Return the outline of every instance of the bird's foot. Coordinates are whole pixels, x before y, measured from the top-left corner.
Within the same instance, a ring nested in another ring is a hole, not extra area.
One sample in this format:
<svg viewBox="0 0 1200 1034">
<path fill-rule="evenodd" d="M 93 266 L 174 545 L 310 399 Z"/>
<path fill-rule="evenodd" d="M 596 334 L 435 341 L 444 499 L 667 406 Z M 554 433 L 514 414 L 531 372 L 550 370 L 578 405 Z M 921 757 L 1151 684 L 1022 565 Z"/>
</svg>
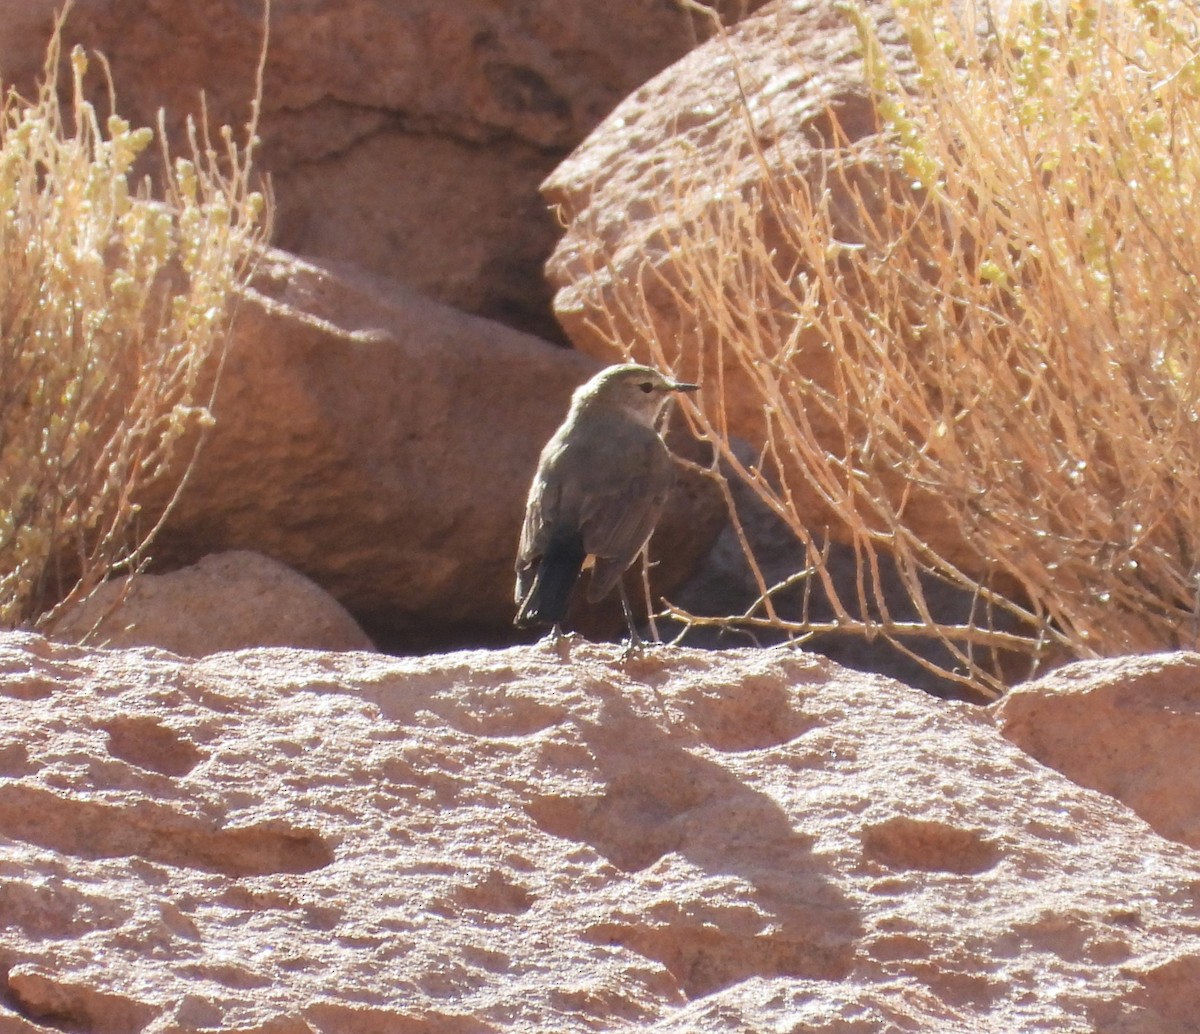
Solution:
<svg viewBox="0 0 1200 1034">
<path fill-rule="evenodd" d="M 619 661 L 623 663 L 643 656 L 648 648 L 659 644 L 645 640 L 634 632 L 625 643 L 624 647 L 619 657 Z"/>
<path fill-rule="evenodd" d="M 569 631 L 564 632 L 559 625 L 555 624 L 541 642 L 556 652 L 562 661 L 569 660 L 573 644 L 582 638 L 578 633 Z"/>
</svg>

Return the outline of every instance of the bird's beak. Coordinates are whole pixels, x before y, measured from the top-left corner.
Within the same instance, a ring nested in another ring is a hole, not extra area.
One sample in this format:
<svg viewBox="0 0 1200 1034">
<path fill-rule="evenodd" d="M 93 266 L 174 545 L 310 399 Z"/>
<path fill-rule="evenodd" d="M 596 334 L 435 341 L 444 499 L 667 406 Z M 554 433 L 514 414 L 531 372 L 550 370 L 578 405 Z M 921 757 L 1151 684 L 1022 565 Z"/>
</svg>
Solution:
<svg viewBox="0 0 1200 1034">
<path fill-rule="evenodd" d="M 698 384 L 682 382 L 673 382 L 670 389 L 675 392 L 691 393 L 698 390 L 700 386 Z"/>
</svg>

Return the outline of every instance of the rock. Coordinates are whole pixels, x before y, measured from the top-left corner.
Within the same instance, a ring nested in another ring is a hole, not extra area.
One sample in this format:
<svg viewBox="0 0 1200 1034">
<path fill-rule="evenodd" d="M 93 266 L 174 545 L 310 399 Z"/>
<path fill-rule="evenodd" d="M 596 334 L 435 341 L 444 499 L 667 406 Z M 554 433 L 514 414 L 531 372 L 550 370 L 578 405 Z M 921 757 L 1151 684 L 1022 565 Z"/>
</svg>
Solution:
<svg viewBox="0 0 1200 1034">
<path fill-rule="evenodd" d="M 850 161 L 841 150 L 827 147 L 830 111 L 835 112 L 851 143 L 875 136 L 877 119 L 863 75 L 859 37 L 845 13 L 826 0 L 776 0 L 720 38 L 696 48 L 627 97 L 545 181 L 542 192 L 557 209 L 566 228 L 546 270 L 556 288 L 555 311 L 577 348 L 611 360 L 613 348 L 591 321 L 599 310 L 616 310 L 611 301 L 620 285 L 637 282 L 646 263 L 671 275 L 671 241 L 680 222 L 698 224 L 763 179 L 763 160 L 777 178 L 784 166 L 815 174 L 835 156 Z M 680 310 L 652 281 L 648 286 L 653 320 L 665 341 L 682 328 Z M 885 3 L 868 3 L 889 58 L 902 62 L 905 54 Z M 757 405 L 735 385 L 729 392 L 736 430 L 742 428 Z M 753 141 L 745 139 L 745 119 L 737 116 L 741 89 L 758 132 Z M 726 356 L 724 371 L 738 373 L 736 361 Z M 828 189 L 840 190 L 834 176 Z"/>
<path fill-rule="evenodd" d="M 260 168 L 272 175 L 278 204 L 277 243 L 302 255 L 363 265 L 457 307 L 548 337 L 558 337 L 541 268 L 557 233 L 555 221 L 538 196 L 538 185 L 562 157 L 628 92 L 692 47 L 707 24 L 675 3 L 597 5 L 586 0 L 541 0 L 513 5 L 482 0 L 318 2 L 273 4 L 262 108 Z M 174 0 L 77 0 L 66 25 L 66 46 L 79 42 L 108 56 L 121 114 L 138 125 L 154 125 L 162 107 L 177 151 L 183 146 L 182 120 L 197 109 L 202 91 L 213 123 L 242 127 L 249 116 L 261 41 L 262 3 L 218 0 L 199 6 Z M 5 79 L 26 87 L 36 74 L 58 0 L 23 0 L 0 4 L 6 30 L 0 53 Z M 719 5 L 730 20 L 756 4 L 727 0 Z"/>
<path fill-rule="evenodd" d="M 826 196 L 843 242 L 863 239 L 859 204 L 870 214 L 895 174 L 881 164 L 877 116 L 863 73 L 860 38 L 845 7 L 834 0 L 774 0 L 721 38 L 704 43 L 626 98 L 546 180 L 542 192 L 557 209 L 566 229 L 546 269 L 556 289 L 554 309 L 575 348 L 607 361 L 616 361 L 615 340 L 645 361 L 646 343 L 637 323 L 648 323 L 682 376 L 721 387 L 720 400 L 711 392 L 706 405 L 717 426 L 761 450 L 771 424 L 761 391 L 762 370 L 747 369 L 719 335 L 719 321 L 704 306 L 685 303 L 697 275 L 679 256 L 703 257 L 711 248 L 711 269 L 732 269 L 743 259 L 730 256 L 715 227 L 730 222 L 734 200 L 764 194 L 772 185 Z M 977 571 L 980 561 L 953 528 L 940 499 L 909 484 L 904 523 L 953 562 Z M 777 450 L 790 498 L 811 529 L 828 528 L 833 539 L 846 540 L 842 523 L 786 447 Z M 829 350 L 814 332 L 796 332 L 793 362 L 802 375 L 837 395 Z M 912 59 L 887 2 L 868 2 L 861 7 L 876 28 L 885 57 L 903 71 Z M 804 269 L 808 264 L 795 243 L 764 217 L 764 249 L 778 270 Z M 804 414 L 818 440 L 835 455 L 846 455 L 844 420 L 814 407 Z M 785 316 L 763 303 L 759 325 L 729 314 L 724 330 L 778 339 Z M 630 319 L 619 299 L 635 297 L 646 305 L 645 319 Z M 847 140 L 835 142 L 829 114 L 834 113 Z M 688 229 L 696 240 L 685 248 L 675 244 Z"/>
<path fill-rule="evenodd" d="M 1161 836 L 1200 848 L 1200 736 L 1200 654 L 1181 652 L 1077 662 L 1036 680 L 1013 687 L 992 709 L 1001 733 L 1043 763 L 1059 771 L 1078 784 L 1095 789 L 1121 800 L 1153 827 Z"/>
<path fill-rule="evenodd" d="M 1200 856 L 1159 836 L 1121 804 L 1040 764 L 1000 736 L 986 713 L 790 650 L 658 651 L 621 663 L 618 648 L 576 644 L 414 658 L 273 649 L 222 654 L 196 661 L 154 651 L 90 651 L 15 633 L 0 635 L 0 906 L 0 1020 L 11 1030 L 346 1032 L 393 1031 L 797 1030 L 820 1032 L 926 1030 L 1180 1034 L 1192 1030 L 1200 961 Z"/>
<path fill-rule="evenodd" d="M 449 308 L 389 282 L 347 269 L 335 274 L 277 251 L 265 256 L 253 289 L 243 298 L 214 408 L 217 424 L 154 551 L 161 566 L 180 566 L 213 552 L 248 549 L 268 554 L 309 577 L 334 596 L 384 649 L 417 650 L 452 644 L 513 641 L 513 564 L 528 487 L 541 449 L 565 414 L 571 391 L 595 371 L 595 361 L 502 326 Z M 665 588 L 681 579 L 715 534 L 722 507 L 714 492 L 685 485 L 673 497 L 670 527 L 680 528 L 654 580 Z M 605 629 L 619 628 L 610 613 Z"/>
<path fill-rule="evenodd" d="M 342 271 L 339 275 L 274 252 L 241 307 L 214 408 L 217 422 L 170 523 L 156 546 L 156 555 L 175 565 L 221 549 L 254 549 L 275 557 L 316 581 L 348 609 L 379 644 L 403 649 L 507 628 L 512 619 L 512 567 L 528 481 L 572 389 L 595 369 L 595 362 L 385 283 Z"/>
<path fill-rule="evenodd" d="M 296 250 L 325 257 L 321 268 L 273 251 L 242 307 L 216 410 L 220 421 L 184 499 L 156 548 L 160 571 L 224 550 L 250 549 L 276 557 L 327 588 L 387 648 L 406 649 L 510 639 L 512 559 L 524 496 L 539 450 L 565 411 L 566 398 L 596 364 L 495 323 L 461 315 L 454 306 L 559 338 L 541 268 L 557 230 L 536 188 L 557 161 L 624 93 L 695 43 L 699 22 L 673 3 L 598 9 L 579 0 L 499 6 L 487 0 L 320 3 L 274 3 L 263 102 L 259 167 L 273 174 L 278 239 Z M 181 121 L 204 89 L 212 123 L 245 123 L 258 59 L 261 4 L 217 0 L 203 10 L 169 0 L 77 0 L 65 28 L 65 48 L 77 42 L 108 55 L 119 113 L 137 125 L 153 123 L 161 106 L 178 152 Z M 39 70 L 57 1 L 1 2 L 0 68 L 6 80 L 28 89 Z M 680 577 L 714 532 L 714 498 L 692 482 L 684 483 L 663 531 L 680 528 L 654 577 L 666 587 Z M 611 607 L 579 621 L 588 634 L 609 635 L 621 626 Z M 734 19 L 758 0 L 727 0 L 718 6 Z"/>
<path fill-rule="evenodd" d="M 54 638 L 69 642 L 86 642 L 107 647 L 157 646 L 178 654 L 194 657 L 255 646 L 285 646 L 327 650 L 375 650 L 371 641 L 340 604 L 309 579 L 267 556 L 249 551 L 234 551 L 206 556 L 193 566 L 161 575 L 147 574 L 107 582 L 54 626 Z"/>
</svg>

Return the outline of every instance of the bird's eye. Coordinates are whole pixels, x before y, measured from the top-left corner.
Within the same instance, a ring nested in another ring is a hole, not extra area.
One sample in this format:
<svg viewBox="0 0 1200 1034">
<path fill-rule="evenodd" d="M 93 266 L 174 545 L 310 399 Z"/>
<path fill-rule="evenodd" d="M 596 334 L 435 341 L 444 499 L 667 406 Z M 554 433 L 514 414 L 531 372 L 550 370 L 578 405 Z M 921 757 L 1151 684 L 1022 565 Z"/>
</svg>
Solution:
<svg viewBox="0 0 1200 1034">
<path fill-rule="evenodd" d="M 642 382 L 639 386 L 641 391 L 648 394 L 652 392 L 654 387 L 651 382 L 647 381 L 648 382 Z"/>
</svg>

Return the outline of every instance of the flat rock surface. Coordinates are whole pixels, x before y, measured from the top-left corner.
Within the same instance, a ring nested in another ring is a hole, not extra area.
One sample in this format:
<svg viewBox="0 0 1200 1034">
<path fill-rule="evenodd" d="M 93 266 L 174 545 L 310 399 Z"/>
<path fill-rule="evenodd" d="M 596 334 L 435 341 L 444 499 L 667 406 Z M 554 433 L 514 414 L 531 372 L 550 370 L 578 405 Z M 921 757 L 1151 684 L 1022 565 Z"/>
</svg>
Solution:
<svg viewBox="0 0 1200 1034">
<path fill-rule="evenodd" d="M 156 650 L 94 651 L 13 633 L 0 639 L 0 1031 L 231 1031 L 285 1034 L 445 1031 L 1095 1031 L 1154 1034 L 1193 1031 L 1200 972 L 1200 865 L 1193 849 L 1162 838 L 1124 805 L 1046 768 L 1000 736 L 986 710 L 936 700 L 883 677 L 860 675 L 798 651 L 658 651 L 622 663 L 616 648 L 578 642 L 413 658 L 263 648 L 188 660 Z"/>
</svg>

